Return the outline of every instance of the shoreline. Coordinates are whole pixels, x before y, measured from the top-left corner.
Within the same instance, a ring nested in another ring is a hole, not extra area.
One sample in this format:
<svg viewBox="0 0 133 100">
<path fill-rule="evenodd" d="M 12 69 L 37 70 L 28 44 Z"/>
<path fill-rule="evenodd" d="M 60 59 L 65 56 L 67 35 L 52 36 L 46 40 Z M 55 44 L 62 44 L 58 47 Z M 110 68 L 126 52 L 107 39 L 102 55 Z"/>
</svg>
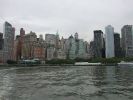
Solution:
<svg viewBox="0 0 133 100">
<path fill-rule="evenodd" d="M 94 64 L 88 64 L 90 65 L 86 64 L 82 65 L 68 64 L 0 64 L 0 67 L 40 67 L 38 66 L 45 67 L 50 67 L 48 66 L 53 67 L 66 66 L 116 66 L 119 64 L 98 64 L 100 65 Z"/>
</svg>

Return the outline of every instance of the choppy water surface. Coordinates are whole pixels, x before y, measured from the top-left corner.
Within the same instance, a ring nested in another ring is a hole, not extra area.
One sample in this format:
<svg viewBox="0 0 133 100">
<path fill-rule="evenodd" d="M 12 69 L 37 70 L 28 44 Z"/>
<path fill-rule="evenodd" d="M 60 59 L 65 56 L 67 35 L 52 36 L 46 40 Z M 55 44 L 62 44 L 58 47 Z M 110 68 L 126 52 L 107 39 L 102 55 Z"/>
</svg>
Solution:
<svg viewBox="0 0 133 100">
<path fill-rule="evenodd" d="M 76 67 L 70 66 L 69 67 L 47 68 L 42 67 L 26 68 L 0 68 L 0 100 L 133 100 L 133 67 L 128 67 L 108 66 L 80 66 Z"/>
</svg>

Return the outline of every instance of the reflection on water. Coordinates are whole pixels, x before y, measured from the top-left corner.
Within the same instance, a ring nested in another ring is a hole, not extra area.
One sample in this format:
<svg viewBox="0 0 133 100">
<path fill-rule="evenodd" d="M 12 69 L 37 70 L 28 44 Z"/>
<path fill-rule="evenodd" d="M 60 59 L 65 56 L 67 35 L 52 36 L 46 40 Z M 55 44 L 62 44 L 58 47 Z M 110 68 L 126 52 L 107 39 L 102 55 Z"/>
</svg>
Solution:
<svg viewBox="0 0 133 100">
<path fill-rule="evenodd" d="M 70 66 L 69 67 L 45 68 L 41 67 L 37 68 L 38 67 L 30 68 L 16 68 L 0 69 L 0 100 L 133 100 L 133 67 L 128 67 L 108 66 L 80 66 L 76 67 Z"/>
</svg>

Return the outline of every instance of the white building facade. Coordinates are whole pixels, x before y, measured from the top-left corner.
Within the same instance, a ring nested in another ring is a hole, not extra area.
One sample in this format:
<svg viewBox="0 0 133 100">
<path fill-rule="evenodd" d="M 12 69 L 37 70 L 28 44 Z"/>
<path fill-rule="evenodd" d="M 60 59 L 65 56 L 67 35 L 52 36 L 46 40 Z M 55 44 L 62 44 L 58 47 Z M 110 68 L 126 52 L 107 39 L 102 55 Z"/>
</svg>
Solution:
<svg viewBox="0 0 133 100">
<path fill-rule="evenodd" d="M 106 54 L 106 58 L 111 58 L 115 56 L 114 51 L 114 29 L 111 25 L 107 25 L 109 26 L 105 27 L 105 40 Z"/>
</svg>

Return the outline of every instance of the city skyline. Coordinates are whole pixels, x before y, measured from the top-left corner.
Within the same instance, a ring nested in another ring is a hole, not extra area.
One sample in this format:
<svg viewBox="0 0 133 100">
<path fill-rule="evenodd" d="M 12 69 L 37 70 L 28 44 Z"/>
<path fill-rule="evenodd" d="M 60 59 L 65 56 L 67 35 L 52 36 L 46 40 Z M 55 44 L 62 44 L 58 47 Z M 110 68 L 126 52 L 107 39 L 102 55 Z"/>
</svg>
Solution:
<svg viewBox="0 0 133 100">
<path fill-rule="evenodd" d="M 0 19 L 0 32 L 3 32 L 3 23 L 6 21 L 10 22 L 16 29 L 16 33 L 18 36 L 19 32 L 19 30 L 22 26 L 26 31 L 26 33 L 30 33 L 28 32 L 32 31 L 36 32 L 39 36 L 39 34 L 43 34 L 43 36 L 47 33 L 54 33 L 58 30 L 59 30 L 60 36 L 64 36 L 65 38 L 69 35 L 73 34 L 77 32 L 79 33 L 79 36 L 87 41 L 91 41 L 93 38 L 93 30 L 98 30 L 96 29 L 102 30 L 105 34 L 104 28 L 106 25 L 110 25 L 110 24 L 115 28 L 115 32 L 121 33 L 121 27 L 124 25 L 131 24 L 132 26 L 132 14 L 133 8 L 131 5 L 133 1 L 131 0 L 107 0 L 78 0 L 80 1 L 72 0 L 66 0 L 68 1 L 60 0 L 53 1 L 49 0 L 46 0 L 38 2 L 37 0 L 32 1 L 30 0 L 12 0 L 14 1 L 6 0 L 1 0 L 0 3 L 2 4 L 0 8 L 1 13 L 0 14 L 1 18 Z"/>
<path fill-rule="evenodd" d="M 31 32 L 29 33 L 25 34 L 25 29 L 23 28 L 20 29 L 20 34 L 15 36 L 15 27 L 10 24 L 10 23 L 6 21 L 3 26 L 4 30 L 3 29 L 3 34 L 1 33 L 0 41 L 2 42 L 0 45 L 1 49 L 0 50 L 0 62 L 6 62 L 9 60 L 13 60 L 17 61 L 20 59 L 32 59 L 36 58 L 41 60 L 64 59 L 75 59 L 79 58 L 83 59 L 96 58 L 104 58 L 123 57 L 132 57 L 133 53 L 133 29 L 133 25 L 124 25 L 121 29 L 122 35 L 121 39 L 119 33 L 114 32 L 114 27 L 110 25 L 106 26 L 105 29 L 105 33 L 104 35 L 102 30 L 94 30 L 94 39 L 90 42 L 84 41 L 84 39 L 80 38 L 78 37 L 80 37 L 78 33 L 75 33 L 75 35 L 71 35 L 67 38 L 60 38 L 60 37 L 59 33 L 53 34 L 49 33 L 45 34 L 45 39 L 43 39 L 43 35 L 40 35 L 38 39 L 36 32 L 29 31 Z"/>
</svg>

